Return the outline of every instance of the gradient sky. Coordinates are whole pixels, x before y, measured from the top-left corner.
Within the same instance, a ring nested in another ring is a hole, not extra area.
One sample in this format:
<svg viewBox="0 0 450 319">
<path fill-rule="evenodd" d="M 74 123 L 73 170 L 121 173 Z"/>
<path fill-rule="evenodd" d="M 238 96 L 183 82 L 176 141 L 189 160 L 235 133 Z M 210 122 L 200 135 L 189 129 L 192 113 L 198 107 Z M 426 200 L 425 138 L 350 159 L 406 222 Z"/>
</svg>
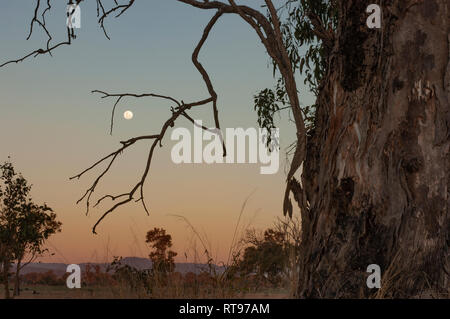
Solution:
<svg viewBox="0 0 450 319">
<path fill-rule="evenodd" d="M 114 134 L 109 136 L 110 111 L 114 101 L 89 93 L 95 89 L 116 93 L 156 93 L 170 95 L 186 102 L 208 97 L 204 83 L 191 61 L 192 52 L 213 13 L 191 8 L 174 0 L 137 1 L 129 11 L 119 18 L 107 20 L 106 25 L 111 40 L 107 40 L 96 22 L 95 0 L 82 2 L 82 21 L 74 45 L 57 48 L 52 57 L 42 56 L 0 69 L 0 161 L 5 161 L 10 155 L 15 166 L 33 185 L 32 196 L 36 202 L 45 202 L 53 208 L 63 223 L 63 231 L 49 239 L 48 247 L 55 255 L 40 259 L 47 262 L 79 263 L 88 261 L 103 262 L 114 256 L 149 256 L 144 240 L 146 232 L 154 227 L 163 227 L 172 235 L 178 262 L 195 260 L 193 235 L 186 224 L 170 214 L 184 215 L 207 239 L 214 257 L 220 262 L 226 259 L 239 213 L 244 200 L 252 193 L 245 210 L 242 224 L 264 229 L 281 215 L 285 175 L 285 147 L 295 140 L 295 130 L 286 113 L 282 113 L 276 124 L 280 128 L 281 148 L 279 173 L 274 175 L 259 175 L 260 164 L 174 165 L 170 158 L 170 132 L 166 135 L 163 148 L 158 148 L 145 186 L 147 206 L 151 209 L 148 217 L 140 204 L 129 204 L 110 215 L 97 229 L 98 235 L 93 235 L 90 228 L 108 205 L 95 209 L 86 217 L 84 205 L 76 202 L 100 171 L 92 172 L 76 182 L 68 179 L 119 146 L 119 141 L 141 134 L 159 133 L 161 123 L 170 116 L 169 103 L 155 99 L 123 99 L 117 110 Z M 255 32 L 238 17 L 229 15 L 223 17 L 214 28 L 200 55 L 200 61 L 208 71 L 219 96 L 219 109 L 222 127 L 257 127 L 256 114 L 253 110 L 253 95 L 261 89 L 274 86 L 269 59 Z M 36 29 L 30 41 L 25 41 L 33 12 L 34 0 L 0 1 L 0 63 L 17 58 L 39 47 L 43 47 L 46 39 L 42 31 Z M 144 142 L 123 154 L 97 189 L 97 196 L 107 193 L 123 193 L 131 189 L 144 169 L 149 144 Z M 65 38 L 65 1 L 55 1 L 47 20 L 55 42 Z M 189 114 L 212 126 L 210 106 Z M 299 78 L 301 104 L 311 104 L 313 97 Z M 134 112 L 134 119 L 126 122 L 121 115 L 128 109 Z M 192 129 L 190 122 L 181 119 L 176 125 Z M 261 1 L 241 1 L 257 6 Z"/>
</svg>

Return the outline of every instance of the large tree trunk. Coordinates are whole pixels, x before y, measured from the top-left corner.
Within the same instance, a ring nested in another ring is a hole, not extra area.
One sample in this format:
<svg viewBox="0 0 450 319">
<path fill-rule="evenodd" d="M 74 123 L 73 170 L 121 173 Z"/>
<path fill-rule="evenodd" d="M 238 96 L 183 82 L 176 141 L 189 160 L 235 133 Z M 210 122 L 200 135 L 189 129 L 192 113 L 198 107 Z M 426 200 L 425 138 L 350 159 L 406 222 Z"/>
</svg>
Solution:
<svg viewBox="0 0 450 319">
<path fill-rule="evenodd" d="M 10 262 L 8 261 L 4 261 L 3 264 L 2 274 L 4 287 L 4 293 L 5 299 L 10 299 L 9 284 L 9 276 Z"/>
<path fill-rule="evenodd" d="M 19 259 L 17 264 L 15 276 L 14 292 L 14 296 L 19 296 L 20 294 L 20 277 L 21 263 L 21 259 Z"/>
<path fill-rule="evenodd" d="M 450 68 L 449 59 L 450 3 L 446 0 L 417 0 L 381 1 L 383 20 L 381 29 L 369 29 L 366 25 L 366 8 L 371 3 L 381 3 L 373 0 L 341 0 L 339 5 L 340 19 L 328 74 L 320 89 L 315 131 L 309 136 L 307 154 L 302 180 L 309 208 L 302 210 L 302 227 L 303 233 L 298 297 L 449 297 L 449 227 L 450 157 L 449 153 L 450 111 Z M 381 289 L 369 289 L 366 284 L 368 264 L 379 264 L 382 272 Z"/>
</svg>

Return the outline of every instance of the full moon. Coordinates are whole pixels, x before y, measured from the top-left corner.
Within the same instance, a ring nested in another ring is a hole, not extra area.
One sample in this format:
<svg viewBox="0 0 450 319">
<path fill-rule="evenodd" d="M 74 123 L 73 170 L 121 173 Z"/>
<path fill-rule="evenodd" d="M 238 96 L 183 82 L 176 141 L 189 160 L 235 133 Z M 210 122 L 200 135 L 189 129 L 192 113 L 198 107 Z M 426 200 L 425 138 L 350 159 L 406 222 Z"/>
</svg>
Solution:
<svg viewBox="0 0 450 319">
<path fill-rule="evenodd" d="M 123 116 L 125 116 L 123 117 L 127 120 L 131 120 L 133 117 L 133 113 L 130 111 L 125 111 Z"/>
</svg>

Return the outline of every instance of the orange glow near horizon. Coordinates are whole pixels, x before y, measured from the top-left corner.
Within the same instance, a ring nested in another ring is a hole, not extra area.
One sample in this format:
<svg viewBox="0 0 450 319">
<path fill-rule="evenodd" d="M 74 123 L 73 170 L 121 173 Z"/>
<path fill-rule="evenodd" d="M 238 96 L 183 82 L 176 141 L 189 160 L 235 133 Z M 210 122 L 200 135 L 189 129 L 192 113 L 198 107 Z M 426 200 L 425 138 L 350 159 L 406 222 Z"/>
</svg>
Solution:
<svg viewBox="0 0 450 319">
<path fill-rule="evenodd" d="M 139 135 L 157 134 L 170 115 L 173 102 L 154 98 L 123 98 L 117 106 L 113 134 L 109 135 L 111 110 L 116 99 L 102 99 L 100 94 L 91 94 L 92 90 L 103 90 L 110 93 L 152 93 L 170 96 L 187 103 L 207 99 L 209 95 L 201 76 L 191 61 L 192 52 L 210 18 L 209 14 L 172 1 L 141 1 L 107 27 L 112 40 L 106 40 L 95 18 L 96 4 L 88 1 L 82 7 L 84 18 L 73 45 L 57 48 L 52 57 L 44 55 L 2 68 L 0 78 L 0 163 L 10 157 L 15 167 L 33 186 L 31 195 L 36 203 L 46 202 L 53 209 L 62 223 L 62 231 L 49 239 L 47 247 L 54 254 L 39 258 L 43 262 L 80 263 L 110 261 L 113 256 L 129 256 L 148 257 L 149 249 L 145 243 L 145 233 L 155 227 L 163 227 L 173 238 L 173 250 L 178 253 L 177 262 L 206 261 L 203 247 L 186 223 L 173 215 L 182 215 L 195 227 L 216 262 L 226 262 L 242 205 L 251 193 L 236 235 L 239 240 L 246 225 L 263 230 L 272 225 L 278 217 L 282 217 L 282 204 L 285 187 L 285 153 L 290 144 L 296 140 L 295 125 L 290 121 L 287 109 L 277 114 L 275 124 L 280 130 L 280 164 L 278 174 L 260 175 L 261 164 L 173 164 L 169 153 L 175 142 L 170 140 L 170 128 L 162 142 L 163 147 L 157 147 L 145 185 L 145 201 L 151 213 L 148 217 L 140 204 L 132 202 L 109 215 L 97 228 L 98 235 L 91 234 L 92 227 L 100 216 L 110 207 L 111 201 L 85 215 L 85 203 L 75 204 L 105 167 L 101 166 L 79 179 L 68 181 L 73 176 L 121 146 L 120 142 Z M 217 93 L 221 128 L 258 128 L 257 114 L 254 108 L 254 95 L 266 88 L 274 88 L 277 80 L 268 66 L 270 59 L 256 33 L 239 16 L 229 15 L 216 24 L 198 57 L 207 70 Z M 25 1 L 4 1 L 0 6 L 0 36 L 7 45 L 2 46 L 2 60 L 21 56 L 31 48 L 40 47 L 46 42 L 36 34 L 26 42 L 23 36 L 29 29 L 29 14 L 34 8 L 34 3 Z M 141 141 L 120 155 L 98 186 L 91 203 L 106 194 L 122 194 L 134 187 L 144 171 L 150 144 L 146 141 Z M 201 119 L 205 126 L 212 127 L 214 123 L 212 110 L 210 104 L 188 110 L 192 119 Z M 302 105 L 313 105 L 314 97 L 299 77 L 298 81 Z M 48 16 L 48 24 L 55 24 L 55 42 L 66 35 L 66 27 L 58 28 L 59 15 Z M 184 118 L 177 121 L 175 127 L 193 128 L 192 123 Z M 52 12 L 65 12 L 65 3 L 55 2 Z M 133 120 L 124 120 L 123 113 L 128 110 L 134 114 Z"/>
</svg>

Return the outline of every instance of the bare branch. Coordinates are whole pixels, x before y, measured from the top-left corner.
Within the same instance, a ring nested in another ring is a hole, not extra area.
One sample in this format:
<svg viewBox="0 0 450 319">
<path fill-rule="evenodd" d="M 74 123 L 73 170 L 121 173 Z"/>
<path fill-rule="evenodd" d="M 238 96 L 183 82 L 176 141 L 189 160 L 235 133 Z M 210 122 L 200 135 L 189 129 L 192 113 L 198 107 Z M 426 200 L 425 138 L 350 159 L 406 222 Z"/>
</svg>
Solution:
<svg viewBox="0 0 450 319">
<path fill-rule="evenodd" d="M 210 131 L 211 130 L 203 125 L 199 125 L 198 123 L 196 123 L 194 119 L 187 114 L 188 113 L 183 112 L 182 115 L 192 123 L 193 125 L 198 127 L 206 131 Z"/>
<path fill-rule="evenodd" d="M 149 212 L 144 200 L 144 183 L 148 175 L 156 146 L 162 141 L 168 128 L 173 126 L 178 117 L 186 114 L 186 111 L 196 106 L 205 105 L 213 101 L 212 97 L 206 99 L 186 104 L 181 104 L 178 108 L 173 110 L 172 115 L 163 125 L 159 134 L 135 137 L 126 141 L 121 141 L 122 147 L 102 158 L 80 173 L 70 178 L 71 179 L 79 179 L 85 174 L 104 162 L 109 161 L 106 168 L 102 172 L 94 181 L 92 185 L 88 188 L 84 194 L 77 202 L 78 204 L 86 198 L 86 214 L 89 214 L 90 200 L 98 184 L 107 173 L 117 158 L 124 150 L 133 145 L 138 141 L 143 140 L 154 140 L 151 146 L 144 171 L 140 179 L 130 192 L 115 196 L 111 195 L 105 195 L 94 205 L 96 206 L 107 198 L 116 199 L 128 196 L 128 198 L 116 204 L 105 212 L 93 227 L 93 233 L 96 233 L 96 228 L 102 219 L 119 207 L 131 201 L 138 189 L 141 197 L 137 200 L 142 202 L 144 209 L 148 214 Z M 126 93 L 127 94 L 110 94 L 100 91 L 96 91 L 104 94 L 104 97 L 113 96 L 133 96 L 137 97 L 152 96 L 156 96 L 160 97 L 163 95 L 151 94 L 143 94 L 139 95 Z"/>
<path fill-rule="evenodd" d="M 99 199 L 95 205 L 93 206 L 95 207 L 99 205 L 102 201 L 108 198 L 109 198 L 113 201 L 114 201 L 119 198 L 130 195 L 127 193 L 123 194 L 121 194 L 116 196 L 110 195 L 106 195 Z"/>
<path fill-rule="evenodd" d="M 51 7 L 50 0 L 47 0 L 47 8 L 43 11 L 42 15 L 41 15 L 44 26 L 46 24 L 45 17 L 46 13 L 51 10 Z"/>
<path fill-rule="evenodd" d="M 217 12 L 210 21 L 204 30 L 203 35 L 195 49 L 192 55 L 192 59 L 193 63 L 201 75 L 207 87 L 209 93 L 213 99 L 213 109 L 215 125 L 218 133 L 222 142 L 223 152 L 223 156 L 226 157 L 226 149 L 222 134 L 220 130 L 220 125 L 217 104 L 217 94 L 214 89 L 211 81 L 209 76 L 207 72 L 202 65 L 198 60 L 198 56 L 201 49 L 209 35 L 212 28 L 217 21 L 223 14 L 222 10 L 218 10 Z"/>
<path fill-rule="evenodd" d="M 101 0 L 97 0 L 97 17 L 99 17 L 98 23 L 99 23 L 107 39 L 110 40 L 110 38 L 107 33 L 104 24 L 105 19 L 110 15 L 117 11 L 121 11 L 114 17 L 118 18 L 119 17 L 132 6 L 135 1 L 136 0 L 130 0 L 128 4 L 121 5 L 120 6 L 116 0 L 114 0 L 116 6 L 111 8 L 110 10 L 106 11 L 103 5 Z M 100 9 L 102 10 L 102 15 L 100 16 L 99 8 Z"/>
<path fill-rule="evenodd" d="M 70 30 L 68 27 L 68 37 L 67 41 L 63 42 L 61 42 L 49 48 L 45 49 L 38 49 L 26 55 L 21 58 L 15 60 L 11 60 L 6 62 L 2 64 L 0 64 L 0 68 L 12 63 L 17 63 L 22 62 L 31 56 L 36 57 L 39 55 L 41 55 L 52 52 L 54 50 L 59 47 L 63 45 L 70 45 L 71 43 L 71 39 Z"/>
<path fill-rule="evenodd" d="M 163 99 L 173 102 L 176 106 L 170 108 L 171 116 L 165 121 L 157 134 L 134 137 L 125 141 L 121 141 L 121 147 L 102 158 L 89 167 L 70 179 L 78 179 L 101 164 L 106 163 L 105 167 L 77 203 L 86 200 L 86 214 L 89 214 L 90 200 L 97 186 L 109 171 L 119 155 L 137 142 L 143 140 L 152 140 L 144 170 L 139 180 L 129 192 L 118 195 L 106 195 L 100 198 L 94 206 L 101 204 L 107 199 L 115 200 L 122 199 L 106 211 L 99 219 L 93 227 L 93 233 L 102 220 L 110 213 L 134 199 L 135 194 L 139 194 L 137 201 L 141 201 L 145 211 L 148 213 L 144 195 L 144 184 L 149 174 L 153 156 L 157 146 L 162 146 L 162 141 L 169 127 L 173 127 L 180 116 L 187 119 L 195 124 L 194 120 L 188 115 L 188 111 L 193 107 L 206 105 L 212 103 L 213 116 L 216 129 L 221 138 L 224 157 L 227 153 L 220 128 L 217 95 L 210 77 L 204 67 L 198 60 L 199 53 L 206 41 L 213 27 L 223 14 L 237 14 L 253 28 L 282 75 L 297 129 L 298 142 L 288 177 L 288 189 L 295 187 L 290 180 L 304 158 L 306 142 L 305 126 L 300 107 L 295 79 L 288 54 L 284 45 L 278 16 L 271 0 L 265 0 L 270 14 L 271 20 L 260 12 L 248 6 L 236 4 L 235 0 L 228 0 L 228 3 L 216 1 L 176 0 L 182 3 L 204 10 L 215 10 L 216 12 L 204 29 L 203 34 L 192 54 L 192 62 L 201 75 L 210 96 L 202 100 L 186 103 L 172 97 L 153 93 L 139 94 L 126 93 L 112 94 L 97 90 L 91 92 L 102 94 L 101 98 L 115 98 L 112 109 L 111 116 L 110 135 L 113 131 L 115 110 L 119 104 L 124 98 L 131 97 L 137 98 L 152 97 Z M 37 0 L 27 40 L 31 37 L 35 24 L 43 29 L 48 38 L 46 49 L 37 49 L 21 58 L 1 64 L 0 68 L 11 63 L 19 63 L 30 57 L 48 53 L 63 45 L 70 45 L 75 36 L 73 30 L 67 27 L 67 40 L 50 47 L 52 37 L 45 24 L 45 16 L 51 9 L 50 0 L 46 0 L 46 5 L 40 17 L 38 17 L 42 0 Z M 104 23 L 106 18 L 112 15 L 119 17 L 123 14 L 134 4 L 135 0 L 130 0 L 125 4 L 121 4 L 116 0 L 111 8 L 106 9 L 102 0 L 96 0 L 98 22 L 105 35 L 109 39 Z M 75 0 L 77 5 L 83 0 Z M 203 126 L 202 129 L 212 131 Z"/>
<path fill-rule="evenodd" d="M 51 0 L 46 0 L 46 6 L 41 15 L 41 20 L 37 17 L 41 6 L 41 0 L 36 0 L 36 4 L 33 17 L 30 23 L 30 27 L 28 35 L 26 39 L 29 40 L 34 32 L 34 25 L 37 24 L 44 30 L 48 38 L 46 45 L 46 49 L 37 49 L 20 58 L 8 61 L 0 65 L 1 68 L 9 64 L 22 62 L 30 57 L 36 57 L 40 55 L 48 54 L 52 55 L 52 51 L 63 45 L 71 45 L 72 41 L 76 36 L 73 28 L 67 28 L 67 40 L 59 43 L 53 46 L 49 46 L 52 40 L 51 34 L 47 28 L 45 19 L 46 15 L 51 9 Z M 122 5 L 118 4 L 117 0 L 113 0 L 116 6 L 107 11 L 105 9 L 101 0 L 97 0 L 97 17 L 99 17 L 99 23 L 104 32 L 105 36 L 110 39 L 104 26 L 104 19 L 114 12 L 119 11 L 115 17 L 119 17 L 134 4 L 135 0 L 130 0 L 129 3 Z M 79 5 L 83 0 L 70 0 L 68 4 L 74 4 Z M 100 16 L 100 9 L 102 10 L 102 14 Z"/>
<path fill-rule="evenodd" d="M 95 180 L 91 186 L 78 201 L 77 204 L 85 199 L 87 208 L 86 215 L 89 211 L 90 199 L 101 179 L 107 174 L 118 155 L 122 153 L 125 149 L 134 144 L 137 140 L 146 139 L 154 139 L 149 151 L 145 168 L 143 173 L 140 179 L 130 192 L 115 196 L 113 195 L 106 195 L 99 199 L 96 206 L 108 198 L 113 200 L 124 197 L 128 197 L 113 206 L 105 212 L 93 227 L 93 233 L 96 233 L 96 228 L 105 217 L 121 206 L 126 204 L 132 200 L 136 192 L 139 191 L 140 197 L 137 201 L 141 201 L 144 209 L 148 215 L 149 211 L 145 203 L 144 188 L 144 184 L 149 173 L 154 153 L 157 145 L 162 146 L 162 141 L 168 128 L 174 126 L 176 121 L 180 116 L 184 117 L 193 122 L 195 122 L 186 112 L 193 107 L 205 105 L 212 102 L 216 127 L 221 136 L 217 106 L 217 95 L 214 89 L 211 81 L 206 71 L 198 60 L 198 55 L 212 28 L 222 14 L 220 9 L 210 21 L 205 28 L 202 36 L 192 55 L 192 61 L 201 75 L 207 87 L 210 97 L 206 99 L 186 104 L 182 101 L 180 102 L 176 99 L 172 97 L 153 93 L 139 94 L 124 93 L 118 94 L 110 94 L 104 91 L 96 90 L 91 92 L 102 94 L 102 98 L 117 97 L 112 110 L 111 125 L 111 133 L 113 128 L 113 120 L 116 107 L 123 97 L 133 97 L 137 98 L 148 97 L 155 97 L 168 100 L 176 103 L 177 107 L 171 109 L 172 115 L 163 125 L 159 134 L 139 137 L 122 142 L 122 147 L 110 154 L 104 157 L 77 175 L 73 176 L 71 179 L 78 178 L 102 163 L 109 160 L 106 168 Z M 224 149 L 224 156 L 226 153 L 223 138 L 220 136 Z M 99 1 L 99 7 L 102 8 L 101 1 Z M 201 128 L 209 130 L 205 127 Z"/>
<path fill-rule="evenodd" d="M 114 116 L 116 107 L 122 98 L 127 97 L 133 97 L 137 98 L 148 97 L 154 97 L 169 100 L 176 103 L 179 107 L 181 107 L 181 103 L 175 99 L 169 96 L 167 96 L 156 94 L 149 93 L 147 94 L 132 94 L 128 93 L 122 94 L 109 94 L 103 91 L 97 90 L 93 90 L 92 93 L 98 93 L 103 94 L 102 98 L 114 97 L 118 97 L 113 107 L 111 117 L 110 131 L 110 135 L 112 135 L 114 122 Z"/>
<path fill-rule="evenodd" d="M 138 190 L 140 195 L 137 201 L 141 201 L 145 211 L 148 213 L 148 209 L 145 203 L 144 190 L 144 183 L 148 176 L 155 149 L 158 144 L 162 146 L 161 142 L 168 128 L 173 126 L 180 115 L 195 124 L 195 121 L 185 112 L 192 107 L 206 104 L 212 102 L 216 129 L 220 132 L 217 103 L 217 96 L 208 73 L 198 60 L 199 53 L 207 39 L 212 28 L 224 13 L 234 13 L 239 15 L 252 26 L 257 33 L 267 50 L 279 68 L 283 76 L 297 128 L 298 136 L 295 158 L 288 176 L 298 169 L 298 159 L 303 160 L 305 152 L 304 148 L 305 130 L 296 89 L 295 79 L 288 55 L 284 45 L 276 10 L 270 0 L 266 1 L 272 18 L 273 26 L 269 20 L 259 12 L 246 6 L 237 5 L 234 0 L 229 0 L 229 5 L 218 1 L 204 2 L 189 0 L 178 0 L 182 2 L 203 9 L 216 9 L 217 11 L 204 29 L 203 34 L 192 55 L 192 61 L 204 80 L 211 98 L 188 104 L 170 97 L 154 94 L 110 94 L 97 90 L 92 92 L 103 94 L 102 98 L 117 97 L 112 112 L 111 127 L 112 131 L 114 112 L 116 107 L 123 97 L 144 97 L 149 96 L 167 99 L 177 104 L 177 108 L 171 108 L 172 115 L 164 124 L 151 145 L 144 171 L 140 179 L 130 192 L 116 196 L 108 195 L 101 198 L 100 202 L 107 198 L 115 199 L 128 197 L 106 211 L 95 225 L 93 229 L 94 234 L 97 226 L 106 216 L 121 206 L 131 201 Z M 90 197 L 101 178 L 107 173 L 118 154 L 134 143 L 133 139 L 125 144 L 120 149 L 99 161 L 88 169 L 89 170 L 96 166 L 101 162 L 111 159 L 106 169 L 94 182 L 92 186 L 80 200 L 87 197 L 88 206 Z M 99 0 L 99 6 L 103 13 L 100 23 L 113 11 L 104 11 L 101 1 Z M 293 183 L 288 182 L 287 195 Z M 203 126 L 203 130 L 210 130 Z M 224 156 L 226 151 L 224 146 Z"/>
<path fill-rule="evenodd" d="M 40 5 L 40 0 L 37 0 L 37 3 L 35 8 L 33 20 L 32 18 L 31 22 L 30 29 L 28 37 L 27 36 L 26 40 L 29 40 L 31 36 L 32 35 L 34 22 L 37 21 L 37 16 Z"/>
<path fill-rule="evenodd" d="M 52 51 L 59 47 L 63 45 L 70 45 L 72 38 L 76 38 L 73 32 L 74 31 L 67 27 L 67 40 L 59 43 L 51 47 L 50 44 L 52 37 L 46 26 L 45 15 L 51 8 L 50 0 L 47 0 L 47 6 L 44 10 L 41 15 L 42 21 L 38 18 L 38 14 L 41 4 L 41 0 L 36 0 L 36 5 L 34 11 L 34 15 L 30 23 L 30 29 L 26 40 L 30 39 L 33 33 L 34 28 L 33 28 L 35 24 L 39 25 L 44 31 L 48 38 L 46 45 L 46 49 L 37 49 L 20 58 L 13 60 L 8 61 L 0 65 L 0 69 L 1 68 L 9 64 L 22 62 L 30 57 L 38 57 L 36 56 L 49 53 L 51 55 Z M 76 0 L 78 5 L 82 0 Z"/>
</svg>

